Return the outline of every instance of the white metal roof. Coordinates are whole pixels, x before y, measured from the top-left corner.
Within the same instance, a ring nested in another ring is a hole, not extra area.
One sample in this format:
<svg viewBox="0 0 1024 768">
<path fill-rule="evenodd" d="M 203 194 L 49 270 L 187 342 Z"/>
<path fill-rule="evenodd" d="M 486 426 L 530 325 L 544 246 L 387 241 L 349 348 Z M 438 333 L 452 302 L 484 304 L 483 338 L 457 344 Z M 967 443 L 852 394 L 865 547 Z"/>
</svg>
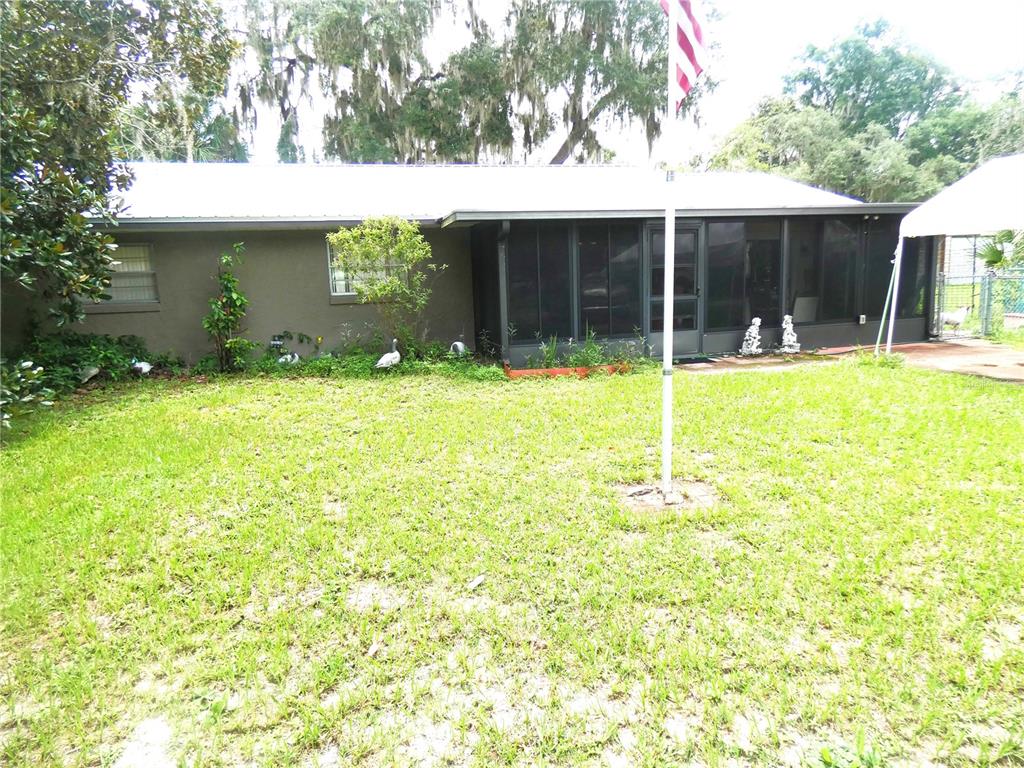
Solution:
<svg viewBox="0 0 1024 768">
<path fill-rule="evenodd" d="M 1003 230 L 1024 230 L 1024 153 L 997 158 L 989 161 L 947 188 L 906 216 L 901 223 L 900 233 L 904 238 L 932 235 L 988 235 Z"/>
<path fill-rule="evenodd" d="M 499 214 L 570 215 L 574 213 L 642 215 L 664 208 L 667 194 L 663 171 L 616 166 L 318 165 L 199 163 L 133 163 L 135 181 L 125 195 L 126 209 L 120 220 L 127 223 L 278 222 L 357 221 L 373 215 L 392 215 L 428 222 L 491 218 Z M 859 209 L 861 202 L 779 177 L 760 173 L 678 173 L 670 191 L 681 216 L 688 212 L 811 209 Z"/>
</svg>

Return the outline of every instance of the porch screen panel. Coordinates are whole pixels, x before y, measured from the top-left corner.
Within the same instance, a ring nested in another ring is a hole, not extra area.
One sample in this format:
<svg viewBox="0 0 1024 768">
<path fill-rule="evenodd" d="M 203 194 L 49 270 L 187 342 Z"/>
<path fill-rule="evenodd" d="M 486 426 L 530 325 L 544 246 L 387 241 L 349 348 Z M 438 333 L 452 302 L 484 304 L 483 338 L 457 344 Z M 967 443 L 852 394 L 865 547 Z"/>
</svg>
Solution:
<svg viewBox="0 0 1024 768">
<path fill-rule="evenodd" d="M 760 317 L 764 326 L 778 326 L 781 276 L 781 228 L 778 220 L 739 222 L 712 222 L 708 226 L 708 330 L 740 329 L 750 323 L 753 317 Z"/>
<path fill-rule="evenodd" d="M 779 313 L 781 281 L 781 225 L 779 221 L 759 221 L 747 222 L 746 228 L 747 246 L 747 260 L 746 289 L 747 303 L 746 310 L 750 317 L 744 317 L 744 324 L 749 323 L 753 317 L 760 317 L 764 326 L 777 326 L 781 324 Z"/>
<path fill-rule="evenodd" d="M 897 303 L 897 316 L 901 318 L 925 317 L 925 305 L 928 283 L 928 273 L 929 257 L 931 253 L 930 238 L 907 239 L 904 244 L 900 281 Z"/>
<path fill-rule="evenodd" d="M 859 223 L 855 219 L 790 219 L 789 286 L 786 308 L 796 324 L 853 319 L 855 314 L 856 273 L 859 244 Z"/>
<path fill-rule="evenodd" d="M 821 300 L 818 314 L 819 320 L 853 320 L 855 313 L 856 270 L 858 250 L 858 227 L 855 221 L 836 219 L 827 219 L 823 225 L 823 233 L 821 267 Z"/>
<path fill-rule="evenodd" d="M 537 240 L 538 232 L 536 224 L 527 222 L 513 222 L 510 227 L 508 254 L 509 323 L 514 329 L 513 342 L 534 340 L 541 332 L 540 317 L 540 293 Z"/>
<path fill-rule="evenodd" d="M 871 220 L 867 228 L 865 254 L 865 275 L 863 311 L 870 319 L 880 319 L 891 277 L 893 254 L 898 241 L 898 219 Z"/>
<path fill-rule="evenodd" d="M 508 256 L 509 296 L 509 322 L 515 329 L 514 342 L 531 342 L 538 338 L 567 337 L 572 334 L 571 285 L 571 255 L 569 245 L 569 228 L 567 224 L 513 222 L 510 227 Z"/>
<path fill-rule="evenodd" d="M 609 258 L 608 226 L 604 224 L 583 224 L 578 227 L 578 250 L 580 281 L 582 324 L 581 334 L 591 331 L 600 336 L 609 335 L 610 324 L 609 313 Z"/>
<path fill-rule="evenodd" d="M 801 219 L 791 219 L 789 226 L 789 293 L 786 304 L 786 312 L 792 316 L 795 324 L 817 322 L 821 300 L 821 256 L 823 232 L 823 222 L 815 220 Z"/>
<path fill-rule="evenodd" d="M 542 337 L 557 336 L 561 338 L 572 336 L 571 267 L 571 258 L 569 226 L 565 224 L 543 223 L 538 226 L 538 249 L 540 284 L 540 321 Z"/>
<path fill-rule="evenodd" d="M 641 251 L 640 226 L 629 223 L 591 223 L 578 226 L 578 252 L 580 277 L 581 333 L 591 331 L 600 336 L 631 336 L 642 324 L 640 255 Z"/>
<path fill-rule="evenodd" d="M 640 253 L 640 228 L 634 224 L 613 224 L 609 226 L 610 231 L 609 284 L 609 313 L 610 335 L 631 335 L 640 330 L 642 324 Z"/>
</svg>

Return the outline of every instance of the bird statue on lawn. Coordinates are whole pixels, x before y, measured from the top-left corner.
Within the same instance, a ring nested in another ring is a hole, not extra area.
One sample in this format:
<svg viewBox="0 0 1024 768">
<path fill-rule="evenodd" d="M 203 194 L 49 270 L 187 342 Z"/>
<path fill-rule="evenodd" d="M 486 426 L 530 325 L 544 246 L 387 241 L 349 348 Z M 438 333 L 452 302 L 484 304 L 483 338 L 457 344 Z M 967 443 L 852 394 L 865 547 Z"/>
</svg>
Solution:
<svg viewBox="0 0 1024 768">
<path fill-rule="evenodd" d="M 151 363 L 144 361 L 140 361 L 135 358 L 132 358 L 130 368 L 132 372 L 138 375 L 147 375 L 152 370 L 153 366 Z"/>
<path fill-rule="evenodd" d="M 466 355 L 468 351 L 468 349 L 464 342 L 462 333 L 460 334 L 460 338 L 452 343 L 450 347 L 450 353 L 455 356 L 460 357 Z"/>
<path fill-rule="evenodd" d="M 388 369 L 399 364 L 401 360 L 401 356 L 397 348 L 397 339 L 392 339 L 392 351 L 381 356 L 375 365 L 375 368 L 382 369 Z"/>
</svg>

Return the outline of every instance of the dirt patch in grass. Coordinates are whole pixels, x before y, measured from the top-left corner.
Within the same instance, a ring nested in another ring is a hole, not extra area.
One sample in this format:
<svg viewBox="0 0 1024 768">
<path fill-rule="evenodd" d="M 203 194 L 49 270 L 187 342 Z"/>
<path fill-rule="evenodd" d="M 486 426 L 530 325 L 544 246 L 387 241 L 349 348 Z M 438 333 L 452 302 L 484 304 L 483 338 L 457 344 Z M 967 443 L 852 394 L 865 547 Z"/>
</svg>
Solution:
<svg viewBox="0 0 1024 768">
<path fill-rule="evenodd" d="M 626 507 L 632 511 L 643 512 L 667 510 L 707 509 L 715 506 L 718 500 L 718 495 L 712 484 L 695 480 L 676 480 L 673 485 L 673 491 L 666 499 L 658 485 L 646 484 L 618 485 L 617 489 Z"/>
<path fill-rule="evenodd" d="M 369 580 L 353 584 L 349 589 L 346 599 L 347 606 L 360 612 L 368 612 L 374 609 L 389 612 L 398 608 L 406 602 L 406 595 L 399 590 L 377 581 Z"/>
<path fill-rule="evenodd" d="M 172 728 L 163 717 L 148 718 L 138 724 L 125 744 L 118 759 L 114 764 L 114 768 L 175 768 L 176 762 L 169 753 L 172 737 Z"/>
</svg>

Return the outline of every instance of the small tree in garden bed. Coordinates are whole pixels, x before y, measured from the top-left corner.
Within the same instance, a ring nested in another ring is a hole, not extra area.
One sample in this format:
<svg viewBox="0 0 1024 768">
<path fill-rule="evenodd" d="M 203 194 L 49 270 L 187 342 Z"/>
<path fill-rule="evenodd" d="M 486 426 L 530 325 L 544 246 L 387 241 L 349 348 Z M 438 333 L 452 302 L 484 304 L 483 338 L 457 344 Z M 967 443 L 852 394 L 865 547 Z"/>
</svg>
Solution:
<svg viewBox="0 0 1024 768">
<path fill-rule="evenodd" d="M 406 350 L 406 355 L 415 354 L 425 334 L 422 314 L 431 296 L 431 278 L 448 266 L 430 262 L 431 248 L 422 235 L 418 224 L 395 217 L 368 218 L 359 226 L 343 229 L 327 235 L 336 265 L 346 274 L 359 301 L 376 304 L 380 313 L 385 339 L 398 338 Z"/>
<path fill-rule="evenodd" d="M 217 362 L 220 371 L 224 372 L 239 369 L 243 364 L 247 355 L 256 347 L 256 343 L 240 337 L 243 330 L 241 326 L 249 301 L 240 291 L 237 277 L 231 268 L 244 252 L 244 243 L 234 243 L 232 252 L 226 252 L 221 255 L 217 276 L 219 287 L 219 294 L 210 300 L 210 310 L 201 323 L 214 343 Z"/>
</svg>

